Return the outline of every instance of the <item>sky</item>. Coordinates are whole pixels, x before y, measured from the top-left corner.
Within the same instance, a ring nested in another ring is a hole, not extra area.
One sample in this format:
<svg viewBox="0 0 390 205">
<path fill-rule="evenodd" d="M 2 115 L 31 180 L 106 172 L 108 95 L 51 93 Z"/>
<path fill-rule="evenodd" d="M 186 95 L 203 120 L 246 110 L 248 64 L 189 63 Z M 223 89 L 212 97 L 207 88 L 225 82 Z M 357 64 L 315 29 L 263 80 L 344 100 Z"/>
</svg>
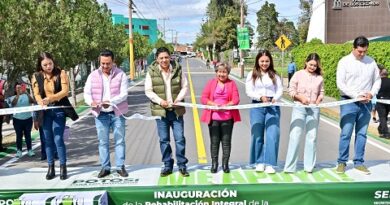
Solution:
<svg viewBox="0 0 390 205">
<path fill-rule="evenodd" d="M 138 18 L 157 19 L 158 28 L 163 32 L 165 26 L 165 40 L 168 42 L 172 42 L 172 37 L 175 38 L 177 32 L 177 39 L 178 43 L 193 43 L 200 31 L 201 24 L 206 18 L 206 10 L 209 0 L 133 0 L 136 12 L 133 16 L 133 18 Z M 300 13 L 299 4 L 299 0 L 268 0 L 269 3 L 274 3 L 280 18 L 284 17 L 296 23 Z M 122 14 L 128 18 L 128 5 L 129 0 L 98 0 L 99 3 L 106 3 L 113 14 Z M 261 7 L 264 4 L 265 0 L 244 0 L 248 6 L 248 16 L 246 17 L 253 26 L 257 26 L 257 20 L 256 13 Z"/>
</svg>

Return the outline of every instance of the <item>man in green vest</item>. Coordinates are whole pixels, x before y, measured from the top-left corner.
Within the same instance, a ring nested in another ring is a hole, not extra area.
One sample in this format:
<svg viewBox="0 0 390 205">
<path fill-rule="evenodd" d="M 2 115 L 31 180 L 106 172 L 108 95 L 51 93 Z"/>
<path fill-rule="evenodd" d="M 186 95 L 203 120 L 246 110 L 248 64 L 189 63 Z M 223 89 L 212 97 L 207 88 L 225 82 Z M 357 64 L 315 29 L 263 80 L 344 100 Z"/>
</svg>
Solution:
<svg viewBox="0 0 390 205">
<path fill-rule="evenodd" d="M 168 49 L 163 47 L 157 49 L 156 54 L 156 61 L 149 66 L 145 81 L 145 94 L 151 101 L 150 105 L 152 116 L 159 116 L 162 118 L 156 120 L 157 124 L 160 146 L 164 167 L 161 171 L 161 176 L 164 177 L 172 174 L 174 162 L 172 158 L 172 150 L 170 144 L 170 128 L 172 127 L 175 142 L 177 165 L 182 176 L 186 177 L 189 176 L 186 165 L 188 160 L 185 156 L 185 148 L 184 125 L 183 116 L 185 112 L 185 107 L 175 106 L 175 103 L 183 101 L 188 89 L 188 82 L 179 64 L 174 61 L 170 62 L 170 53 Z"/>
</svg>

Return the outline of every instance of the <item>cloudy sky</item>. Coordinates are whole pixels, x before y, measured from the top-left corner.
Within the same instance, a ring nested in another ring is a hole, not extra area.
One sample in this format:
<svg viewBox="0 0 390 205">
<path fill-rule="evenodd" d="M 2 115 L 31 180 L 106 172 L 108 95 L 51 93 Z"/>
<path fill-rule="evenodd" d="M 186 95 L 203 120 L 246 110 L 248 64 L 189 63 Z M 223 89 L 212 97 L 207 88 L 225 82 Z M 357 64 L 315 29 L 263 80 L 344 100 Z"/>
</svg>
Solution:
<svg viewBox="0 0 390 205">
<path fill-rule="evenodd" d="M 192 43 L 195 39 L 200 30 L 200 26 L 206 15 L 206 8 L 210 0 L 133 0 L 136 12 L 133 17 L 140 18 L 157 19 L 159 30 L 164 31 L 164 21 L 165 23 L 166 40 L 171 43 L 172 39 L 172 33 L 174 37 L 177 31 L 178 41 L 180 43 Z M 269 3 L 273 3 L 276 5 L 276 9 L 279 13 L 279 17 L 284 17 L 292 21 L 296 22 L 300 13 L 299 4 L 299 0 L 268 0 Z M 97 0 L 101 3 L 106 3 L 114 14 L 122 14 L 128 17 L 128 9 L 127 9 L 129 0 Z M 247 17 L 253 26 L 257 26 L 256 19 L 256 13 L 264 3 L 264 0 L 244 0 L 248 6 L 248 15 Z"/>
</svg>

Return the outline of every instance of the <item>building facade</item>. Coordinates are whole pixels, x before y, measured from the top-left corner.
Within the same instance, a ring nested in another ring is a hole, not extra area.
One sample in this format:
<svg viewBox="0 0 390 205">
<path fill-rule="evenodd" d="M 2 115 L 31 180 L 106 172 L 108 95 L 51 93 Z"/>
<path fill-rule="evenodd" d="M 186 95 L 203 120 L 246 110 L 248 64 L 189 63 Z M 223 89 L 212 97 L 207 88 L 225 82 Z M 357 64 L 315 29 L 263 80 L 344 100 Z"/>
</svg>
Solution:
<svg viewBox="0 0 390 205">
<path fill-rule="evenodd" d="M 157 20 L 155 19 L 146 19 L 132 18 L 132 26 L 133 32 L 134 32 L 138 33 L 147 38 L 152 45 L 156 43 L 158 38 Z M 125 30 L 128 35 L 129 32 L 129 18 L 124 16 L 125 15 L 117 14 L 112 14 L 112 20 L 113 24 L 122 24 L 125 26 Z"/>
<path fill-rule="evenodd" d="M 312 8 L 312 17 L 311 17 L 307 41 L 309 41 L 314 38 L 317 38 L 321 40 L 325 43 L 343 43 L 352 40 L 358 36 L 363 35 L 371 39 L 386 39 L 386 36 L 390 36 L 390 0 L 314 0 Z"/>
</svg>

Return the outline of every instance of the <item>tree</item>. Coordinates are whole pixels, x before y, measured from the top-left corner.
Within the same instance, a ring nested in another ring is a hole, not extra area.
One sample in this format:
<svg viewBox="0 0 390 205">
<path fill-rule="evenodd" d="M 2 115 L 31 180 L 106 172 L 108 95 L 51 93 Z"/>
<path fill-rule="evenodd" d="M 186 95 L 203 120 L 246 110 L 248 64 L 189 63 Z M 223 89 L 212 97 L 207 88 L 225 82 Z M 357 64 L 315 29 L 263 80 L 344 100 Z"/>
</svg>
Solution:
<svg viewBox="0 0 390 205">
<path fill-rule="evenodd" d="M 257 26 L 258 37 L 257 46 L 261 48 L 270 49 L 274 47 L 274 42 L 277 40 L 278 36 L 277 28 L 278 22 L 278 12 L 276 12 L 275 8 L 275 4 L 271 3 L 270 5 L 267 0 L 265 3 L 257 13 L 257 18 L 258 28 Z"/>
<path fill-rule="evenodd" d="M 111 19 L 111 13 L 105 4 L 101 6 L 96 0 L 63 0 L 59 1 L 53 0 L 25 0 L 21 1 L 15 0 L 0 1 L 0 57 L 5 63 L 0 64 L 2 73 L 6 73 L 8 80 L 11 84 L 22 76 L 26 76 L 31 77 L 36 68 L 36 63 L 37 55 L 44 51 L 50 52 L 54 55 L 57 65 L 66 70 L 71 70 L 81 63 L 96 60 L 99 53 L 103 48 L 108 48 L 112 50 L 116 53 L 116 59 L 117 63 L 123 58 L 119 51 L 126 45 L 124 43 L 127 38 L 123 27 L 113 25 Z M 78 71 L 71 73 L 71 78 L 75 76 Z"/>
<path fill-rule="evenodd" d="M 301 14 L 299 18 L 298 25 L 298 30 L 300 43 L 304 43 L 306 42 L 309 26 L 312 11 L 311 9 L 313 2 L 313 0 L 300 0 L 300 4 Z"/>
<path fill-rule="evenodd" d="M 172 54 L 174 50 L 174 48 L 172 44 L 168 44 L 161 38 L 159 38 L 156 43 L 155 42 L 154 48 L 166 47 Z"/>
</svg>

